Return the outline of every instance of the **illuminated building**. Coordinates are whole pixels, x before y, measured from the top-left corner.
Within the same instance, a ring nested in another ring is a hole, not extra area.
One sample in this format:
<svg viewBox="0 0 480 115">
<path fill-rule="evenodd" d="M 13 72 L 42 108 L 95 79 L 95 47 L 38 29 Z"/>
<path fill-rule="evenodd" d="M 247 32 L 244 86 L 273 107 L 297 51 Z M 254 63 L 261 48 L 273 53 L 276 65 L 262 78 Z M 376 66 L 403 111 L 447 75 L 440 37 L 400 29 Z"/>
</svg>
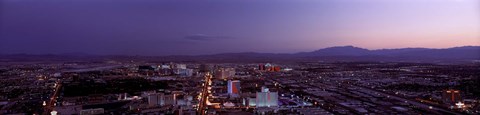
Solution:
<svg viewBox="0 0 480 115">
<path fill-rule="evenodd" d="M 240 81 L 238 80 L 229 80 L 227 86 L 228 84 L 228 94 L 234 96 L 238 96 L 238 95 L 240 92 Z"/>
<path fill-rule="evenodd" d="M 455 103 L 456 107 L 459 109 L 461 109 L 465 107 L 465 104 L 461 102 L 457 102 L 459 103 Z"/>
<path fill-rule="evenodd" d="M 444 92 L 443 90 L 443 95 L 442 97 L 444 98 L 442 98 L 444 102 L 449 103 L 453 103 L 451 104 L 459 102 L 463 99 L 461 99 L 460 91 L 458 90 L 445 90 Z"/>
<path fill-rule="evenodd" d="M 148 95 L 148 105 L 151 106 L 155 106 L 172 105 L 176 105 L 176 94 L 172 93 L 168 94 L 162 93 L 153 93 Z"/>
<path fill-rule="evenodd" d="M 53 115 L 57 115 L 58 112 L 54 110 L 55 111 L 51 111 L 50 114 Z"/>
<path fill-rule="evenodd" d="M 274 72 L 279 72 L 281 70 L 280 66 L 275 66 L 269 63 L 265 64 L 260 64 L 259 66 L 259 70 L 263 71 Z"/>
<path fill-rule="evenodd" d="M 273 68 L 273 71 L 278 72 L 282 69 L 278 66 L 271 67 Z"/>
<path fill-rule="evenodd" d="M 276 92 L 270 92 L 268 88 L 264 87 L 262 87 L 261 92 L 257 92 L 256 95 L 256 103 L 255 101 L 256 107 L 277 107 L 278 105 L 278 93 Z"/>
<path fill-rule="evenodd" d="M 268 63 L 264 65 L 266 71 L 272 71 L 272 69 L 273 65 L 269 63 Z"/>
</svg>

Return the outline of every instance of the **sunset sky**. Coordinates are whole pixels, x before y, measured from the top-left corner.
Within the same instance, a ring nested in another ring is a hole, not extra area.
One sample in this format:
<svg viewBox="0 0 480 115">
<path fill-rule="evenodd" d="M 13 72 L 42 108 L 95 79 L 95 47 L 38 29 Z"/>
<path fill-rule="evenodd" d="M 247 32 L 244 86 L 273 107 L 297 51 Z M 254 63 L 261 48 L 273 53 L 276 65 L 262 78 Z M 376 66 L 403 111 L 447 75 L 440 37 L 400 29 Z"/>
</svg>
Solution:
<svg viewBox="0 0 480 115">
<path fill-rule="evenodd" d="M 326 47 L 350 45 L 370 49 L 418 47 L 435 48 L 444 48 L 469 45 L 480 46 L 480 0 L 208 0 L 204 1 L 191 0 L 56 0 L 0 0 L 0 54 L 13 54 L 18 53 L 39 54 L 82 53 L 104 55 L 116 54 L 127 55 L 192 55 L 234 52 L 252 52 L 289 53 L 311 51 Z"/>
</svg>

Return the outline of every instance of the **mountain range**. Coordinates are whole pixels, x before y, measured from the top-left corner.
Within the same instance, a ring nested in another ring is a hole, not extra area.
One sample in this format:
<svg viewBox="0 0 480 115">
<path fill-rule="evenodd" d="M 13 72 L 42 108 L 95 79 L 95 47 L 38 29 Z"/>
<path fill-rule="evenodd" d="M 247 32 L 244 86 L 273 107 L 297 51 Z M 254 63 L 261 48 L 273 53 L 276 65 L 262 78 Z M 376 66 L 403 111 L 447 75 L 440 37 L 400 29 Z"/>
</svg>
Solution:
<svg viewBox="0 0 480 115">
<path fill-rule="evenodd" d="M 350 46 L 341 46 L 339 47 L 333 47 L 322 49 L 316 51 L 303 53 L 298 53 L 294 55 L 303 56 L 376 56 L 399 57 L 425 58 L 448 59 L 480 59 L 480 46 L 469 46 L 457 47 L 441 49 L 417 48 L 412 48 L 390 49 L 371 50 Z"/>
<path fill-rule="evenodd" d="M 372 50 L 351 46 L 336 46 L 317 50 L 310 52 L 304 52 L 288 54 L 260 53 L 246 52 L 248 53 L 232 53 L 200 56 L 196 56 L 196 58 L 204 59 L 208 60 L 217 59 L 215 60 L 224 59 L 249 60 L 260 60 L 260 59 L 273 61 L 277 60 L 286 61 L 292 60 L 301 61 L 383 61 L 406 62 L 470 62 L 474 60 L 480 60 L 480 46 L 467 46 L 448 48 L 441 49 L 421 48 L 410 48 L 390 49 L 386 49 Z"/>
<path fill-rule="evenodd" d="M 112 56 L 96 56 L 83 54 L 79 55 L 72 54 L 66 55 L 29 55 L 25 54 L 9 55 L 0 55 L 0 61 L 18 60 L 20 59 L 24 60 L 53 59 L 71 60 L 92 59 L 92 58 L 96 59 L 125 60 L 133 60 L 156 61 L 162 62 L 163 61 L 184 61 L 217 62 L 274 62 L 297 61 L 377 61 L 400 62 L 440 62 L 444 63 L 468 62 L 476 61 L 480 60 L 480 46 L 466 46 L 440 49 L 424 48 L 411 48 L 389 49 L 372 50 L 351 46 L 337 46 L 317 50 L 311 52 L 289 53 L 257 53 L 253 52 L 233 53 L 225 53 L 209 55 L 185 56 L 187 55 L 165 56 L 124 56 L 120 55 Z"/>
</svg>

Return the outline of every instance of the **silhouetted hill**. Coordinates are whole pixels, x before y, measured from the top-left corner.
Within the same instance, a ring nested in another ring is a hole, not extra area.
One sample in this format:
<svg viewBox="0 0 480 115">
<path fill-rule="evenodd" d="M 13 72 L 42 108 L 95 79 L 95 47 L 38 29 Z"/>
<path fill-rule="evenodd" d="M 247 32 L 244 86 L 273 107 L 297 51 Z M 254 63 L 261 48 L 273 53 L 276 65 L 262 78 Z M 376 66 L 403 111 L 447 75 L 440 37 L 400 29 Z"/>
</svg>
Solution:
<svg viewBox="0 0 480 115">
<path fill-rule="evenodd" d="M 367 49 L 365 49 L 352 46 L 339 46 L 335 47 L 331 47 L 314 51 L 313 52 L 299 53 L 293 55 L 306 56 L 362 56 L 369 55 L 372 53 Z"/>
<path fill-rule="evenodd" d="M 341 47 L 334 47 L 322 49 L 316 51 L 304 53 L 294 54 L 296 55 L 312 57 L 317 57 L 317 59 L 327 59 L 336 58 L 339 60 L 346 60 L 344 59 L 355 61 L 359 60 L 370 61 L 410 61 L 431 62 L 440 61 L 444 62 L 453 61 L 459 61 L 480 60 L 480 46 L 469 46 L 459 47 L 440 49 L 418 48 L 412 48 L 390 49 L 371 50 L 350 46 L 345 46 Z"/>
</svg>

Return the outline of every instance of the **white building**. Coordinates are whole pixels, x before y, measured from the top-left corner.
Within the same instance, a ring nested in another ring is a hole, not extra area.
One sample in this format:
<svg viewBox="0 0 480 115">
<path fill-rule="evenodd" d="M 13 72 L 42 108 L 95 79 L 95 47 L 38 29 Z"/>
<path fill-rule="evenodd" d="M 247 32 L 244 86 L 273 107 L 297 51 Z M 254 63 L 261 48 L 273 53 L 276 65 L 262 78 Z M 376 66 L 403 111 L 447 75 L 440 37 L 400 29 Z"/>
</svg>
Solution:
<svg viewBox="0 0 480 115">
<path fill-rule="evenodd" d="M 255 103 L 256 107 L 277 107 L 278 105 L 278 93 L 276 92 L 270 92 L 268 88 L 264 87 L 262 87 L 261 92 L 257 92 L 256 95 L 256 101 Z"/>
</svg>

